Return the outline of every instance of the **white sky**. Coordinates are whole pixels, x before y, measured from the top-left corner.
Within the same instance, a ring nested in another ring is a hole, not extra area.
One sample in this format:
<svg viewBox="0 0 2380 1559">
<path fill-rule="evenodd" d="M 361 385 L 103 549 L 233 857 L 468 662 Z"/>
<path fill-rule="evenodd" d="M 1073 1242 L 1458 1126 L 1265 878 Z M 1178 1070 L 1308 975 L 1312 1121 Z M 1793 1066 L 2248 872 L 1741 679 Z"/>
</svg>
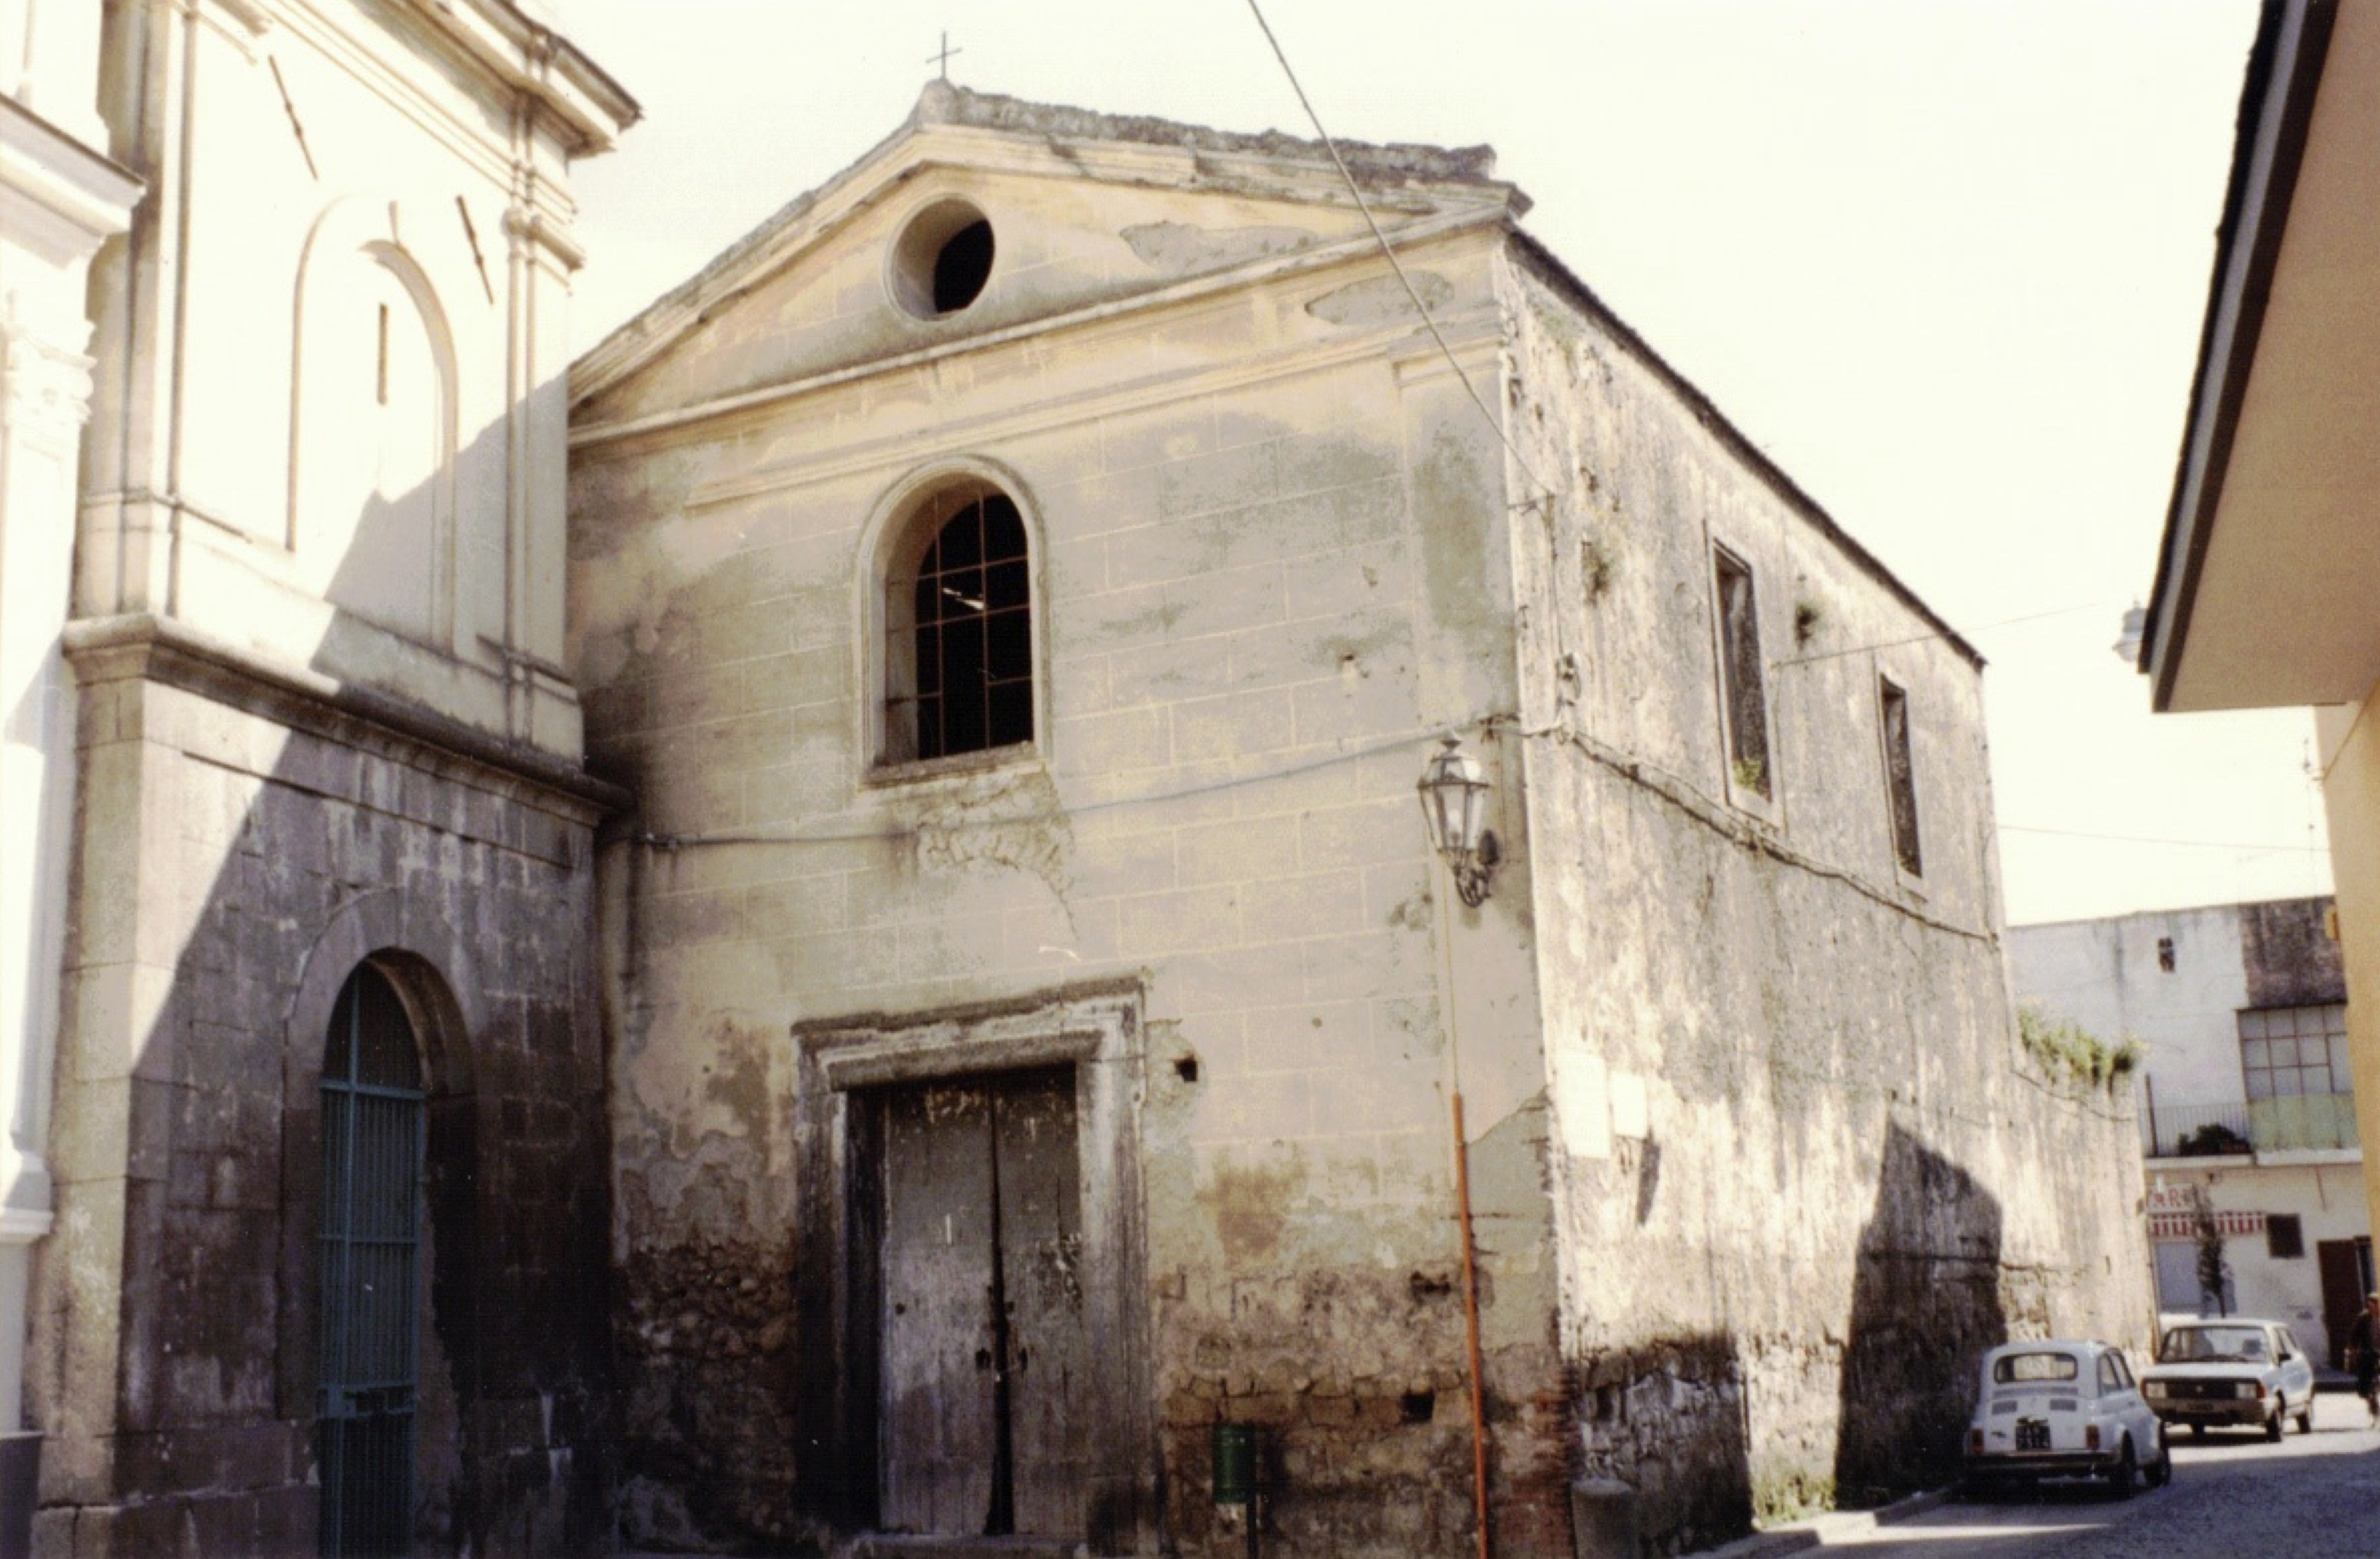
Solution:
<svg viewBox="0 0 2380 1559">
<path fill-rule="evenodd" d="M 2185 413 L 2254 0 L 1267 0 L 1266 13 L 1333 136 L 1496 146 L 1500 169 L 1536 201 L 1526 225 L 1838 519 L 1984 652 L 2008 910 L 2014 923 L 2330 891 L 2303 712 L 2151 717 L 2146 683 L 2110 652 L 2124 607 L 2148 592 Z M 582 350 L 784 203 L 848 165 L 905 119 L 948 27 L 956 82 L 1024 98 L 1250 130 L 1310 131 L 1244 0 L 562 0 L 564 29 L 645 106 L 619 151 L 579 167 L 580 233 L 591 255 L 574 309 Z"/>
</svg>

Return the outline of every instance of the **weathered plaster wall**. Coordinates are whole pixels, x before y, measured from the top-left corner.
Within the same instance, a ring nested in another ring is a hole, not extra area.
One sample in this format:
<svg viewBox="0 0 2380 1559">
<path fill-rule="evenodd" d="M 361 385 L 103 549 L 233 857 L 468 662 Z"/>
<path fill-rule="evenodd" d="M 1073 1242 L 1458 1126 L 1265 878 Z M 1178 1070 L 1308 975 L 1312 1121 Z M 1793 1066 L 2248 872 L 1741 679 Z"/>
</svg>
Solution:
<svg viewBox="0 0 2380 1559">
<path fill-rule="evenodd" d="M 607 1367 L 603 1073 L 592 965 L 591 803 L 250 684 L 243 708 L 226 702 L 226 668 L 133 643 L 79 652 L 83 780 L 54 1149 L 63 1236 L 44 1245 L 36 1273 L 31 1407 L 48 1433 L 38 1527 L 43 1553 L 88 1554 L 310 1553 L 321 1498 L 314 1435 L 322 1151 L 317 1090 L 336 991 L 367 956 L 390 971 L 413 1005 L 430 1096 L 417 1534 L 427 1553 L 582 1553 L 605 1531 Z"/>
<path fill-rule="evenodd" d="M 2059 1090 L 2021 1062 L 2006 993 L 1978 668 L 1919 610 L 1762 475 L 1664 368 L 1525 254 L 1505 274 L 1515 335 L 1511 420 L 1528 468 L 1557 489 L 1551 503 L 1514 510 L 1514 558 L 1524 623 L 1519 735 L 1531 805 L 1562 1274 L 1560 1334 L 1584 1470 L 1636 1485 L 1646 1540 L 1663 1552 L 1727 1536 L 1752 1516 L 1818 1502 L 1864 1503 L 1942 1475 L 1955 1454 L 1977 1352 L 2008 1335 L 2082 1333 L 2142 1343 L 2149 1309 L 2131 1112 L 2107 1095 Z M 1769 797 L 1739 782 L 1724 757 L 1712 611 L 1714 542 L 1754 573 L 1768 710 Z M 1923 872 L 1902 871 L 1892 848 L 1877 702 L 1879 675 L 1907 690 Z"/>
<path fill-rule="evenodd" d="M 593 761 L 640 795 L 647 839 L 623 837 L 606 852 L 629 1529 L 639 1540 L 725 1542 L 810 1528 L 831 1502 L 801 1486 L 828 1451 L 784 1432 L 800 1409 L 802 1338 L 786 1334 L 800 1222 L 792 1025 L 1042 1000 L 1119 980 L 1140 993 L 1133 1143 L 1145 1189 L 1146 1304 L 1166 1539 L 1190 1553 L 1237 1549 L 1208 1500 L 1208 1427 L 1226 1417 L 1265 1426 L 1275 1553 L 1415 1552 L 1467 1531 L 1469 1449 L 1448 1122 L 1447 1016 L 1460 1019 L 1499 1466 L 1507 1483 L 1536 1468 L 1554 1354 L 1525 870 L 1509 870 L 1482 910 L 1440 902 L 1412 791 L 1432 736 L 1512 705 L 1508 582 L 1496 437 L 1368 262 L 863 377 L 756 415 L 621 443 L 582 420 L 573 478 L 575 664 L 588 690 Z M 868 744 L 871 518 L 905 479 L 938 467 L 992 474 L 1019 500 L 1035 540 L 1042 735 L 1030 751 L 888 779 Z M 1493 372 L 1489 240 L 1463 239 L 1408 258 L 1483 385 Z M 1513 1529 L 1530 1550 L 1560 1547 L 1559 1470 Z M 1064 200 L 1014 183 L 984 195 L 990 212 L 1072 213 Z M 1456 1000 L 1446 1002 L 1439 917 L 1451 921 Z"/>
</svg>

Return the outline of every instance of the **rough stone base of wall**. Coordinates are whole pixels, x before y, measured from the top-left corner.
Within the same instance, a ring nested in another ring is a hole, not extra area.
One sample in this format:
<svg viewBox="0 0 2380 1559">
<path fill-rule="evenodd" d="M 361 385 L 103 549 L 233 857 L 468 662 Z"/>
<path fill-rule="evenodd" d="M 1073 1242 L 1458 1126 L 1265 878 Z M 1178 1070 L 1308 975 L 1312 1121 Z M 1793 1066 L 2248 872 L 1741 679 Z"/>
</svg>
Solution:
<svg viewBox="0 0 2380 1559">
<path fill-rule="evenodd" d="M 1463 1344 L 1452 1336 L 1442 1353 L 1415 1349 L 1402 1369 L 1375 1352 L 1372 1371 L 1362 1373 L 1351 1356 L 1365 1350 L 1332 1345 L 1337 1329 L 1318 1322 L 1301 1365 L 1284 1355 L 1249 1370 L 1179 1380 L 1167 1394 L 1162 1439 L 1172 1535 L 1181 1554 L 1232 1559 L 1245 1551 L 1240 1513 L 1211 1504 L 1211 1434 L 1217 1421 L 1248 1421 L 1258 1428 L 1258 1486 L 1265 1495 L 1259 1537 L 1267 1553 L 1281 1555 L 1392 1555 L 1468 1550 L 1475 1531 L 1475 1457 Z M 1569 1555 L 1572 1439 L 1569 1393 L 1550 1346 L 1499 1349 L 1486 1358 L 1490 1529 L 1500 1553 Z M 1401 1278 L 1403 1303 L 1427 1306 L 1447 1302 L 1436 1283 Z M 1542 1388 L 1516 1402 L 1505 1383 L 1532 1381 Z M 1263 1357 L 1241 1337 L 1232 1357 Z"/>
<path fill-rule="evenodd" d="M 630 1473 L 619 1499 L 623 1537 L 630 1543 L 697 1550 L 759 1538 L 783 1544 L 812 1525 L 799 1506 L 795 1449 L 800 1438 L 791 1412 L 795 1389 L 788 1257 L 781 1250 L 733 1240 L 698 1239 L 632 1254 L 623 1267 L 618 1340 L 623 1373 L 623 1458 Z"/>
<path fill-rule="evenodd" d="M 188 1496 L 126 1504 L 49 1508 L 35 1514 L 32 1552 L 42 1559 L 133 1559 L 158 1553 L 257 1555 L 309 1554 L 316 1552 L 320 1492 L 309 1486 Z"/>
<path fill-rule="evenodd" d="M 1588 1478 L 1628 1485 L 1636 1490 L 1635 1522 L 1648 1553 L 1672 1553 L 1712 1545 L 1748 1531 L 1753 1515 L 1751 1453 L 1739 1348 L 1731 1337 L 1697 1334 L 1590 1356 L 1576 1367 L 1584 1471 Z"/>
</svg>

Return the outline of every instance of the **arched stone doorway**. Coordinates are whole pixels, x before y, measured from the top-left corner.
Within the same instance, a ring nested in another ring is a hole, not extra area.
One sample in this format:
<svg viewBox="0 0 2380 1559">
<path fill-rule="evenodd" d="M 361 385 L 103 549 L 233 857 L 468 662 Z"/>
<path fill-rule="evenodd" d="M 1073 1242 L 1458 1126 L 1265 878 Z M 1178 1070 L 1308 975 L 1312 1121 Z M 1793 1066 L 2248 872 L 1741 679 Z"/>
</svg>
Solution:
<svg viewBox="0 0 2380 1559">
<path fill-rule="evenodd" d="M 321 1082 L 322 1215 L 316 1427 L 322 1484 L 321 1552 L 331 1559 L 405 1553 L 409 1546 L 414 1505 L 415 1423 L 419 1394 L 420 1265 L 427 1111 L 419 1039 L 403 1000 L 390 980 L 368 962 L 356 968 L 336 999 L 326 1037 Z"/>
</svg>

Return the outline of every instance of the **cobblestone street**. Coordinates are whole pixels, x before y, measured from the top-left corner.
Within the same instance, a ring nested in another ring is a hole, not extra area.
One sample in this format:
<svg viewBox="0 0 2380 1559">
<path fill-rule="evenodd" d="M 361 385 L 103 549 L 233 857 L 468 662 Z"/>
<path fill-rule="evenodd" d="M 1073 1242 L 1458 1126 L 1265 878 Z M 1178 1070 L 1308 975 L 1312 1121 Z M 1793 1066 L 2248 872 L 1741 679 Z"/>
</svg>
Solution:
<svg viewBox="0 0 2380 1559">
<path fill-rule="evenodd" d="M 2143 1492 L 2128 1504 L 2110 1500 L 2096 1487 L 2054 1485 L 2034 1495 L 2012 1494 L 1973 1503 L 1951 1501 L 1904 1521 L 1864 1529 L 1824 1530 L 1817 1553 L 1842 1552 L 1858 1559 L 2226 1559 L 2234 1554 L 2267 1559 L 2373 1559 L 2380 1554 L 2380 1432 L 2364 1427 L 2364 1409 L 2350 1396 L 2328 1394 L 2318 1400 L 2313 1434 L 2290 1433 L 2277 1445 L 2252 1433 L 2213 1433 L 2196 1442 L 2184 1433 L 2176 1440 L 2176 1479 L 2166 1490 Z"/>
</svg>

